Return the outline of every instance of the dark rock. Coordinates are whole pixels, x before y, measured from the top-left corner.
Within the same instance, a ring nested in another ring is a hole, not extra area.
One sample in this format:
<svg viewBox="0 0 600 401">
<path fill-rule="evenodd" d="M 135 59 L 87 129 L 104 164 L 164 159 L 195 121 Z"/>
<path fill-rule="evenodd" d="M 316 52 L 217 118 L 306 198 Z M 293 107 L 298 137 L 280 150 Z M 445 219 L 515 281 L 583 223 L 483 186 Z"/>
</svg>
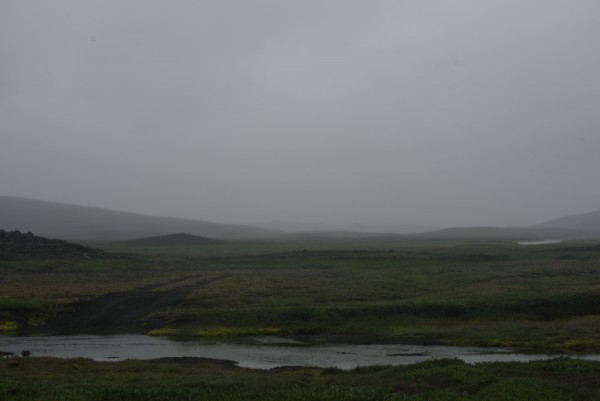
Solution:
<svg viewBox="0 0 600 401">
<path fill-rule="evenodd" d="M 106 256 L 106 254 L 101 250 L 89 248 L 82 245 L 70 243 L 66 241 L 52 239 L 36 236 L 32 232 L 22 233 L 18 231 L 8 231 L 0 230 L 0 260 L 40 259 L 88 259 Z"/>
</svg>

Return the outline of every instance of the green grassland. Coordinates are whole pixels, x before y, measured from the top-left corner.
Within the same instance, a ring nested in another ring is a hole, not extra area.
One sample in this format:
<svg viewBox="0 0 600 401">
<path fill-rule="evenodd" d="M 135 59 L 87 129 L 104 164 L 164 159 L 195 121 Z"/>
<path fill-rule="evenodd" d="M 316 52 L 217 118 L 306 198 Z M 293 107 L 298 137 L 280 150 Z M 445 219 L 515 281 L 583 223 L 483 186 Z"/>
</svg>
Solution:
<svg viewBox="0 0 600 401">
<path fill-rule="evenodd" d="M 596 243 L 568 243 L 534 246 L 520 246 L 512 242 L 450 241 L 407 241 L 375 238 L 322 241 L 306 238 L 296 241 L 277 241 L 190 247 L 153 247 L 114 245 L 105 247 L 119 253 L 120 257 L 77 261 L 0 261 L 0 330 L 6 333 L 41 327 L 54 316 L 76 308 L 79 302 L 108 293 L 133 291 L 156 285 L 159 291 L 188 290 L 185 299 L 175 305 L 151 312 L 147 318 L 165 322 L 149 334 L 179 337 L 246 337 L 256 334 L 275 334 L 285 336 L 301 336 L 308 341 L 398 342 L 520 347 L 541 350 L 594 351 L 600 348 L 600 250 Z"/>
<path fill-rule="evenodd" d="M 487 363 L 469 365 L 461 361 L 447 359 L 393 367 L 377 366 L 344 371 L 335 369 L 293 368 L 264 371 L 228 367 L 217 363 L 183 360 L 155 361 L 94 362 L 84 359 L 20 358 L 0 360 L 0 399 L 10 401 L 48 400 L 79 401 L 206 400 L 229 400 L 346 401 L 358 400 L 385 401 L 503 400 L 556 401 L 600 399 L 600 363 L 563 358 L 525 363 Z"/>
<path fill-rule="evenodd" d="M 362 240 L 305 239 L 294 241 L 278 241 L 190 247 L 113 245 L 101 244 L 115 256 L 86 260 L 24 260 L 0 261 L 0 334 L 44 333 L 53 318 L 76 310 L 88 301 L 112 294 L 168 294 L 177 292 L 185 295 L 168 307 L 151 310 L 145 318 L 163 323 L 149 334 L 251 342 L 253 334 L 299 337 L 308 342 L 400 342 L 523 347 L 527 349 L 584 352 L 600 350 L 600 248 L 596 242 L 559 244 L 527 247 L 508 242 L 456 241 L 403 241 L 373 238 Z M 485 363 L 472 365 L 456 360 L 438 360 L 403 366 L 374 366 L 345 371 L 334 369 L 288 368 L 266 371 L 238 368 L 222 362 L 182 358 L 152 361 L 95 362 L 84 359 L 27 358 L 0 359 L 0 399 L 7 400 L 285 400 L 600 400 L 600 363 L 566 358 L 526 363 Z"/>
</svg>

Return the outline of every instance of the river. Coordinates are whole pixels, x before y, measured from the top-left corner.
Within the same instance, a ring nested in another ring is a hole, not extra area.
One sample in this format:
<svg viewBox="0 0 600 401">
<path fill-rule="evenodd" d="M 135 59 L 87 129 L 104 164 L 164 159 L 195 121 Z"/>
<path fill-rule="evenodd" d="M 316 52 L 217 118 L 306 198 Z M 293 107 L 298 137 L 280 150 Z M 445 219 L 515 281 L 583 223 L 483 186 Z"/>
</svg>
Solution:
<svg viewBox="0 0 600 401">
<path fill-rule="evenodd" d="M 257 337 L 258 344 L 227 343 L 206 341 L 176 341 L 165 338 L 140 335 L 75 335 L 71 336 L 20 337 L 0 336 L 0 352 L 11 352 L 18 355 L 26 349 L 33 356 L 49 356 L 65 358 L 83 357 L 99 361 L 116 361 L 128 359 L 146 360 L 168 357 L 201 357 L 236 361 L 240 367 L 267 369 L 284 366 L 301 366 L 334 367 L 345 369 L 350 369 L 357 366 L 410 364 L 431 359 L 446 358 L 458 358 L 470 363 L 493 361 L 526 361 L 555 358 L 560 354 L 540 354 L 520 353 L 510 349 L 492 348 L 403 345 L 306 345 L 275 337 Z M 600 360 L 600 354 L 568 356 L 591 360 Z"/>
</svg>

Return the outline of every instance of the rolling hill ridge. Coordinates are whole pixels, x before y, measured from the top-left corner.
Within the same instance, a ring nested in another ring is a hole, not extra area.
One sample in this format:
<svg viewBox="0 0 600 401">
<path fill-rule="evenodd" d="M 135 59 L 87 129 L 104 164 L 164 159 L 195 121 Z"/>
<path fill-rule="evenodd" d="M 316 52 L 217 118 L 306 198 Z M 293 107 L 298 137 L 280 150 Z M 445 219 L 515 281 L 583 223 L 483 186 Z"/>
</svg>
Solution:
<svg viewBox="0 0 600 401">
<path fill-rule="evenodd" d="M 536 228 L 558 228 L 591 232 L 600 232 L 600 210 L 599 210 L 586 213 L 570 215 L 548 221 L 534 226 Z"/>
<path fill-rule="evenodd" d="M 0 228 L 8 231 L 17 230 L 24 232 L 30 231 L 40 236 L 70 240 L 127 240 L 178 233 L 185 233 L 218 239 L 250 239 L 278 235 L 277 231 L 241 225 L 224 224 L 188 219 L 151 216 L 127 212 L 116 211 L 107 209 L 7 196 L 0 196 Z"/>
<path fill-rule="evenodd" d="M 176 234 L 171 234 L 151 237 L 147 237 L 118 242 L 121 244 L 145 246 L 187 246 L 210 245 L 216 245 L 227 244 L 227 241 L 221 240 L 183 233 Z"/>
<path fill-rule="evenodd" d="M 212 239 L 219 240 L 241 240 L 278 237 L 291 238 L 307 236 L 349 238 L 372 237 L 374 233 L 347 231 L 321 231 L 297 232 L 292 234 L 277 230 L 243 225 L 225 224 L 189 219 L 152 216 L 106 209 L 8 196 L 0 196 L 0 229 L 26 232 L 30 231 L 40 236 L 70 240 L 106 240 L 115 241 L 136 240 L 166 242 L 201 242 Z M 412 234 L 389 234 L 396 238 L 498 239 L 502 240 L 559 238 L 563 239 L 600 238 L 600 210 L 587 213 L 562 217 L 529 227 L 457 227 Z M 195 239 L 191 236 L 205 237 Z"/>
</svg>

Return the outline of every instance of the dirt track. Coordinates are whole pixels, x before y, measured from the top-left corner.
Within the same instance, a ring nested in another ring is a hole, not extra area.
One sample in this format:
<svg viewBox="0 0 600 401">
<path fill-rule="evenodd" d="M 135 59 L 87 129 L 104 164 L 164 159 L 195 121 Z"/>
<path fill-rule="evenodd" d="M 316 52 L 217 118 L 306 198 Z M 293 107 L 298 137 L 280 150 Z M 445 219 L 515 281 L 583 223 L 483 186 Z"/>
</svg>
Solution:
<svg viewBox="0 0 600 401">
<path fill-rule="evenodd" d="M 57 317 L 38 330 L 48 334 L 105 334 L 128 333 L 145 333 L 155 328 L 163 326 L 165 322 L 157 319 L 146 319 L 149 315 L 161 309 L 180 303 L 193 290 L 220 279 L 198 280 L 192 284 L 188 283 L 195 276 L 186 277 L 131 291 L 104 295 L 79 304 L 74 311 Z M 171 290 L 158 290 L 162 287 L 175 285 L 179 283 L 183 284 Z"/>
</svg>

